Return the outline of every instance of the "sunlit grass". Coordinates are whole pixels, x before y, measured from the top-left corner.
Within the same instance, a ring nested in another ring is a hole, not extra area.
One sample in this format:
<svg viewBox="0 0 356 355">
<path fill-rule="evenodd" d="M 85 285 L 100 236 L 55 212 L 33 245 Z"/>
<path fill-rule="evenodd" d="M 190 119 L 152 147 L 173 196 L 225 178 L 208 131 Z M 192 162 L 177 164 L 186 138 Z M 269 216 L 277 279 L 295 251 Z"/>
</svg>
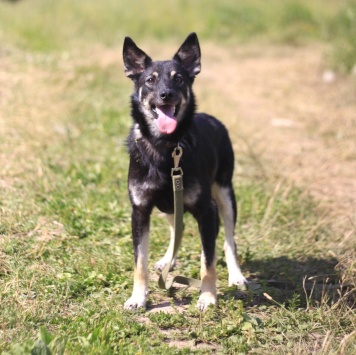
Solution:
<svg viewBox="0 0 356 355">
<path fill-rule="evenodd" d="M 268 6 L 258 1 L 236 3 L 231 1 L 201 2 L 168 1 L 163 7 L 162 2 L 78 1 L 24 1 L 12 3 L 0 2 L 0 57 L 17 81 L 4 81 L 12 95 L 2 109 L 8 119 L 0 141 L 2 155 L 0 217 L 0 353 L 19 354 L 43 351 L 59 354 L 144 353 L 181 354 L 219 352 L 226 354 L 262 352 L 285 353 L 354 353 L 355 347 L 352 336 L 355 331 L 352 286 L 355 282 L 355 263 L 347 252 L 340 260 L 329 250 L 338 238 L 323 210 L 309 195 L 285 179 L 251 174 L 235 181 L 239 210 L 237 237 L 240 261 L 245 274 L 261 287 L 245 292 L 227 287 L 227 272 L 223 252 L 222 230 L 218 238 L 217 265 L 219 276 L 219 308 L 200 314 L 195 307 L 199 291 L 192 289 L 175 290 L 172 295 L 158 288 L 153 275 L 150 283 L 149 312 L 124 312 L 122 305 L 131 293 L 133 264 L 127 178 L 128 159 L 124 141 L 131 123 L 128 104 L 131 84 L 116 65 L 98 63 L 97 47 L 112 46 L 121 47 L 122 37 L 127 34 L 146 40 L 150 38 L 168 40 L 179 36 L 181 41 L 190 30 L 197 30 L 202 38 L 225 42 L 266 38 L 272 41 L 300 44 L 305 38 L 320 39 L 320 21 L 335 8 L 331 1 L 317 14 L 315 3 L 270 1 Z M 184 241 L 180 250 L 179 273 L 194 277 L 199 276 L 200 244 L 196 223 L 187 216 Z M 154 262 L 164 253 L 168 239 L 168 229 L 157 210 L 152 219 L 149 265 L 152 275 Z M 154 305 L 171 304 L 171 313 L 154 312 Z M 257 170 L 265 163 L 256 159 L 240 159 Z M 307 289 L 303 289 L 302 279 L 308 274 L 318 280 L 311 295 L 314 279 L 307 280 Z M 183 7 L 186 15 L 180 16 Z"/>
<path fill-rule="evenodd" d="M 172 38 L 182 38 L 192 31 L 198 32 L 201 38 L 228 43 L 246 41 L 250 40 L 298 45 L 318 40 L 329 42 L 331 39 L 334 66 L 342 70 L 350 71 L 355 64 L 355 0 L 340 2 L 330 1 L 282 0 L 273 0 L 266 2 L 257 0 L 236 2 L 230 0 L 214 1 L 199 0 L 192 2 L 182 0 L 166 2 L 164 6 L 159 0 L 147 1 L 134 0 L 129 2 L 110 0 L 98 2 L 80 0 L 76 1 L 32 0 L 33 1 L 0 2 L 0 37 L 3 42 L 11 41 L 22 47 L 41 52 L 65 51 L 72 48 L 82 48 L 85 44 L 98 43 L 106 45 L 119 45 L 126 34 L 143 40 L 149 38 L 164 40 Z"/>
</svg>

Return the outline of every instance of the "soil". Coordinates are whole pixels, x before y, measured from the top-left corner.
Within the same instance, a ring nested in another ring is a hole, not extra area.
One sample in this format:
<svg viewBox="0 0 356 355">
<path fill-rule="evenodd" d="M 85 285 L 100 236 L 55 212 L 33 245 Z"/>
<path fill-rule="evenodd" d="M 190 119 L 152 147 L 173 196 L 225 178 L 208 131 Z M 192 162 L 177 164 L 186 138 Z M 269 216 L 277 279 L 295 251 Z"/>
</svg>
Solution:
<svg viewBox="0 0 356 355">
<path fill-rule="evenodd" d="M 241 149 L 248 151 L 256 158 L 267 175 L 285 178 L 310 192 L 323 206 L 334 220 L 334 226 L 343 229 L 347 234 L 352 230 L 355 234 L 356 212 L 356 75 L 344 76 L 328 69 L 325 59 L 325 47 L 271 47 L 265 48 L 243 47 L 227 52 L 212 48 L 196 85 L 205 87 L 205 90 L 218 93 L 212 108 L 218 116 L 222 103 L 228 97 L 231 103 L 225 113 L 227 116 L 225 120 L 233 140 L 235 135 L 240 139 L 236 147 L 237 158 Z"/>
</svg>

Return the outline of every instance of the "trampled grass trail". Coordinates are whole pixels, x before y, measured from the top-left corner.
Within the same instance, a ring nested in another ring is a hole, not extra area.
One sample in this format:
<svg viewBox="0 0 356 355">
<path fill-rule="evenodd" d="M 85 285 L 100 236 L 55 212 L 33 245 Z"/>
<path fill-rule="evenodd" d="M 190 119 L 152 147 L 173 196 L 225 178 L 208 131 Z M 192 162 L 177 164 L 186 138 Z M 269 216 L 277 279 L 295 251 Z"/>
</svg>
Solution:
<svg viewBox="0 0 356 355">
<path fill-rule="evenodd" d="M 354 195 L 355 91 L 353 77 L 337 73 L 334 81 L 326 82 L 323 75 L 329 67 L 324 55 L 327 46 L 321 43 L 296 47 L 272 44 L 237 44 L 231 38 L 221 44 L 206 32 L 202 39 L 203 69 L 195 84 L 199 109 L 220 117 L 229 129 L 236 153 L 235 188 L 239 209 L 236 237 L 243 271 L 252 283 L 249 292 L 227 287 L 227 274 L 222 247 L 222 231 L 218 241 L 219 307 L 200 314 L 195 307 L 198 290 L 179 288 L 170 294 L 157 288 L 153 266 L 166 250 L 169 230 L 158 212 L 154 214 L 151 227 L 150 258 L 151 279 L 148 311 L 130 313 L 123 310 L 123 303 L 129 297 L 132 286 L 133 260 L 126 178 L 128 161 L 124 142 L 130 125 L 128 98 L 131 92 L 131 84 L 124 75 L 121 60 L 121 39 L 107 31 L 116 25 L 111 13 L 119 9 L 109 0 L 105 9 L 82 2 L 60 2 L 48 5 L 36 0 L 37 10 L 24 1 L 13 5 L 0 1 L 2 14 L 13 14 L 14 21 L 3 20 L 0 31 L 0 158 L 0 353 L 19 354 L 42 350 L 54 354 L 162 353 L 166 354 L 247 353 L 353 354 L 355 350 L 355 238 Z M 184 240 L 179 256 L 179 273 L 193 277 L 199 277 L 200 245 L 196 223 L 187 216 Z M 170 57 L 181 42 L 172 35 L 171 39 L 146 38 L 141 46 L 157 58 Z M 66 21 L 66 27 L 51 26 L 52 42 L 42 29 L 49 25 L 48 14 L 56 10 L 52 23 Z M 96 24 L 103 40 L 85 25 L 84 17 Z M 126 31 L 140 39 L 140 29 L 127 27 Z M 27 25 L 20 21 L 27 14 Z"/>
</svg>

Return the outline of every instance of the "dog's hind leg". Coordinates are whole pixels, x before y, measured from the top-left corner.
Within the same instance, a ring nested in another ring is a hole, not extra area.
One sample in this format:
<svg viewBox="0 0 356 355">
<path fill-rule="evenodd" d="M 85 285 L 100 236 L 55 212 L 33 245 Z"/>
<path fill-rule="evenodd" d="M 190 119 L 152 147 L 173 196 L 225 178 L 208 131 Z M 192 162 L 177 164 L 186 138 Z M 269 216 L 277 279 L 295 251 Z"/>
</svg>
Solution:
<svg viewBox="0 0 356 355">
<path fill-rule="evenodd" d="M 228 269 L 229 279 L 229 286 L 236 285 L 242 285 L 247 283 L 247 281 L 243 275 L 237 260 L 236 245 L 234 239 L 234 235 L 237 212 L 235 196 L 232 186 L 221 186 L 217 184 L 213 184 L 213 197 L 217 204 L 219 212 L 224 222 L 225 234 L 224 250 Z"/>
<path fill-rule="evenodd" d="M 135 261 L 134 278 L 134 282 L 132 295 L 125 303 L 124 308 L 127 309 L 145 308 L 148 294 L 148 274 L 147 263 L 148 257 L 149 235 L 150 211 L 143 208 L 133 206 L 132 217 L 132 234 L 133 240 Z"/>
<path fill-rule="evenodd" d="M 170 227 L 170 241 L 169 246 L 163 258 L 160 259 L 155 265 L 155 269 L 161 271 L 170 260 L 170 251 L 174 244 L 174 215 L 172 214 L 165 214 L 166 218 L 169 223 Z M 176 263 L 176 258 L 174 258 L 171 263 L 170 270 L 173 270 Z"/>
</svg>

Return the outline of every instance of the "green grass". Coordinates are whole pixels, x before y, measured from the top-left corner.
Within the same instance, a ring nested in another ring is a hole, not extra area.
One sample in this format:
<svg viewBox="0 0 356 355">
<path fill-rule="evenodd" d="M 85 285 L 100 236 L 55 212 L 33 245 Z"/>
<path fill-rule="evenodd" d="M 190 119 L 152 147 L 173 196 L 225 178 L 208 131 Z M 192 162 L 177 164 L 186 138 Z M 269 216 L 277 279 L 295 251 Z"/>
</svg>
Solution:
<svg viewBox="0 0 356 355">
<path fill-rule="evenodd" d="M 355 283 L 355 266 L 351 256 L 342 258 L 326 251 L 340 240 L 317 202 L 287 181 L 274 178 L 250 176 L 246 179 L 236 178 L 235 188 L 239 204 L 238 243 L 241 266 L 247 276 L 260 286 L 245 292 L 227 286 L 227 271 L 223 256 L 221 231 L 218 245 L 219 307 L 202 314 L 195 307 L 199 291 L 192 289 L 179 289 L 169 294 L 159 289 L 154 280 L 150 284 L 149 309 L 169 301 L 173 313 L 123 311 L 123 304 L 131 293 L 133 265 L 129 205 L 126 180 L 128 160 L 124 143 L 130 124 L 128 101 L 131 85 L 116 65 L 100 65 L 97 57 L 89 55 L 97 45 L 120 45 L 124 34 L 169 39 L 176 36 L 183 37 L 201 12 L 204 2 L 197 2 L 195 8 L 186 1 L 187 16 L 175 17 L 183 2 L 169 2 L 168 13 L 163 16 L 154 1 L 150 3 L 108 1 L 99 9 L 97 3 L 80 1 L 21 1 L 14 4 L 0 2 L 0 37 L 3 41 L 4 57 L 12 61 L 20 78 L 30 76 L 30 92 L 49 87 L 56 87 L 55 95 L 45 96 L 38 112 L 31 113 L 47 136 L 36 135 L 33 127 L 19 129 L 20 133 L 2 137 L 2 150 L 10 157 L 15 146 L 32 142 L 23 159 L 15 158 L 13 164 L 22 168 L 1 172 L 0 178 L 12 177 L 11 187 L 1 190 L 0 216 L 0 352 L 4 354 L 138 354 L 203 354 L 214 352 L 225 354 L 249 353 L 314 353 L 354 353 L 355 315 L 352 290 L 328 289 L 328 285 Z M 318 19 L 315 11 L 303 2 L 290 2 L 276 14 L 267 6 L 259 6 L 259 1 L 245 2 L 236 7 L 232 1 L 221 1 L 216 11 L 211 1 L 205 5 L 208 22 L 199 21 L 193 25 L 205 38 L 231 40 L 252 38 L 268 31 L 271 38 L 275 38 L 271 27 L 291 24 L 288 42 L 300 35 L 300 29 L 317 38 Z M 196 223 L 187 215 L 184 242 L 180 251 L 180 273 L 194 277 L 199 275 L 200 247 Z M 156 212 L 151 223 L 150 271 L 167 246 L 168 229 Z M 23 120 L 15 121 L 26 103 L 25 87 L 18 85 L 17 100 L 9 103 L 9 116 L 22 127 Z M 273 26 L 265 19 L 266 14 L 280 17 Z M 316 277 L 304 287 L 302 281 L 306 275 Z M 336 249 L 341 255 L 346 249 Z M 245 164 L 254 164 L 245 158 Z"/>
<path fill-rule="evenodd" d="M 332 61 L 337 69 L 345 72 L 349 72 L 354 69 L 356 71 L 356 1 L 349 1 L 347 6 L 341 9 L 331 21 L 329 31 L 329 36 L 333 44 L 333 49 L 331 55 Z"/>
<path fill-rule="evenodd" d="M 69 47 L 82 46 L 83 42 L 99 42 L 107 45 L 120 44 L 125 35 L 149 39 L 154 38 L 158 39 L 181 38 L 191 31 L 197 31 L 201 38 L 231 43 L 238 41 L 255 40 L 292 44 L 303 44 L 317 40 L 332 41 L 332 62 L 336 68 L 347 71 L 351 71 L 356 62 L 355 47 L 355 0 L 339 2 L 332 1 L 280 0 L 273 0 L 265 2 L 259 0 L 235 2 L 230 0 L 215 1 L 198 0 L 193 3 L 185 0 L 168 1 L 163 8 L 160 1 L 142 1 L 136 0 L 128 2 L 109 0 L 98 3 L 81 0 L 75 2 L 67 0 L 56 1 L 32 0 L 34 1 L 0 2 L 0 19 L 3 25 L 0 30 L 0 37 L 2 41 L 10 39 L 22 47 L 41 52 L 65 50 Z M 27 21 L 22 21 L 25 15 Z"/>
</svg>

